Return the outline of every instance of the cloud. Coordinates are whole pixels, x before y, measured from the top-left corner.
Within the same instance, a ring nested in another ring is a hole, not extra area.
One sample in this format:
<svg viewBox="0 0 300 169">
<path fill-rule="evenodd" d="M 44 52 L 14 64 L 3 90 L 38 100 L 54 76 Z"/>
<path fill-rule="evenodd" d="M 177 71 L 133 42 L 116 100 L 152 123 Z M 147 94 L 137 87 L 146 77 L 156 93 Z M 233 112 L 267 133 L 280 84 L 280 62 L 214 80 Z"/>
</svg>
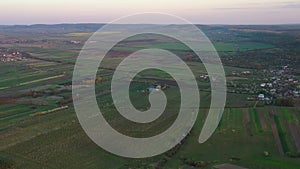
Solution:
<svg viewBox="0 0 300 169">
<path fill-rule="evenodd" d="M 235 10 L 245 10 L 262 9 L 296 9 L 300 8 L 300 2 L 275 2 L 271 3 L 255 3 L 247 4 L 240 5 L 236 7 L 228 7 L 212 8 L 214 10 L 230 10 L 234 11 Z"/>
<path fill-rule="evenodd" d="M 300 2 L 288 2 L 286 3 L 285 3 L 281 6 L 284 8 L 300 8 Z"/>
<path fill-rule="evenodd" d="M 212 8 L 215 10 L 243 10 L 252 9 L 252 8 L 238 7 L 234 7 L 236 8 Z"/>
</svg>

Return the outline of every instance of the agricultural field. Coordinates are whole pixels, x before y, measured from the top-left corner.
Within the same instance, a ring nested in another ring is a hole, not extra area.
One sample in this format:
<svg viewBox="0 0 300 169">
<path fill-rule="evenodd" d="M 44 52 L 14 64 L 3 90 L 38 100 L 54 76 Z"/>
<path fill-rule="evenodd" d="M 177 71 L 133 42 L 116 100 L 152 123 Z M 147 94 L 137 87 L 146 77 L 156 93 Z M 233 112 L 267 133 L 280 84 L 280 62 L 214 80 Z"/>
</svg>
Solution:
<svg viewBox="0 0 300 169">
<path fill-rule="evenodd" d="M 219 54 L 223 63 L 227 80 L 227 97 L 225 110 L 218 128 L 210 139 L 202 144 L 198 144 L 198 138 L 206 118 L 211 101 L 210 79 L 206 77 L 207 72 L 202 62 L 196 59 L 186 46 L 168 39 L 158 39 L 161 43 L 153 44 L 151 40 L 144 37 L 142 43 L 138 36 L 127 40 L 128 47 L 120 43 L 108 54 L 99 67 L 96 80 L 87 79 L 83 82 L 89 84 L 96 83 L 95 92 L 99 106 L 105 118 L 114 129 L 131 137 L 148 137 L 159 134 L 169 128 L 177 117 L 180 106 L 177 102 L 180 95 L 177 83 L 169 74 L 153 69 L 140 72 L 131 83 L 129 92 L 132 103 L 138 110 L 144 111 L 150 108 L 147 91 L 150 86 L 161 85 L 165 87 L 163 91 L 168 99 L 168 104 L 163 115 L 153 122 L 145 124 L 132 123 L 119 114 L 114 106 L 110 91 L 111 81 L 114 71 L 125 55 L 137 50 L 147 48 L 156 48 L 174 51 L 190 67 L 196 78 L 200 93 L 200 106 L 198 115 L 195 125 L 187 137 L 177 146 L 165 153 L 154 157 L 143 159 L 133 159 L 118 157 L 97 146 L 85 133 L 80 125 L 73 107 L 72 88 L 72 75 L 77 56 L 85 42 L 93 33 L 103 25 L 97 24 L 62 24 L 60 25 L 44 25 L 0 27 L 0 47 L 19 50 L 27 54 L 24 60 L 12 62 L 0 62 L 0 169 L 22 168 L 105 168 L 109 169 L 142 168 L 164 168 L 168 169 L 181 168 L 198 168 L 209 169 L 217 165 L 228 163 L 251 169 L 293 169 L 300 168 L 300 113 L 299 100 L 295 99 L 295 103 L 293 107 L 276 106 L 273 102 L 268 104 L 263 101 L 246 99 L 250 97 L 257 97 L 261 92 L 260 84 L 265 82 L 266 76 L 266 70 L 278 69 L 283 66 L 288 65 L 293 70 L 299 71 L 299 34 L 294 33 L 284 26 L 264 27 L 267 31 L 261 31 L 262 27 L 226 26 L 199 26 L 211 40 Z M 295 79 L 299 78 L 299 73 L 293 71 Z M 121 32 L 105 32 L 105 34 L 117 34 Z M 294 31 L 300 33 L 300 26 Z M 208 47 L 203 46 L 203 51 Z"/>
</svg>

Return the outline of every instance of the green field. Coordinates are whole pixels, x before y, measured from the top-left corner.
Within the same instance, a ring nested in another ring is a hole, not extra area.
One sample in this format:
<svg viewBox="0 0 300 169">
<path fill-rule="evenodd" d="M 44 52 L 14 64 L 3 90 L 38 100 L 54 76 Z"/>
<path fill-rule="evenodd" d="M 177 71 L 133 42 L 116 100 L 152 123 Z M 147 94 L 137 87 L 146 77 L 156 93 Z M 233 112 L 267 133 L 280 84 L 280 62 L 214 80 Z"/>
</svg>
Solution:
<svg viewBox="0 0 300 169">
<path fill-rule="evenodd" d="M 103 150 L 95 145 L 85 134 L 81 128 L 77 120 L 73 109 L 61 111 L 48 115 L 31 118 L 19 123 L 11 124 L 9 128 L 1 129 L 1 132 L 11 133 L 1 139 L 1 145 L 6 145 L 1 147 L 1 156 L 6 158 L 12 160 L 16 168 L 38 168 L 42 167 L 47 168 L 97 168 L 97 166 L 108 168 L 121 168 L 134 167 L 132 168 L 143 167 L 150 168 L 151 164 L 156 163 L 168 155 L 168 153 L 148 159 L 135 160 L 117 157 Z M 164 164 L 164 168 L 175 168 L 179 166 L 185 168 L 189 167 L 180 159 L 187 158 L 196 161 L 204 161 L 208 165 L 204 168 L 209 168 L 213 165 L 221 163 L 231 163 L 251 168 L 292 168 L 300 165 L 298 160 L 280 156 L 277 149 L 274 144 L 274 139 L 270 130 L 267 131 L 263 134 L 259 134 L 249 135 L 243 125 L 243 116 L 242 109 L 235 108 L 226 110 L 221 124 L 213 136 L 207 143 L 200 144 L 196 141 L 198 137 L 205 118 L 205 109 L 201 109 L 199 113 L 199 117 L 191 133 L 174 156 L 173 156 Z M 269 157 L 264 156 L 265 151 L 269 153 Z M 255 126 L 251 126 L 252 130 L 256 130 Z M 280 134 L 282 129 L 278 129 Z"/>
<path fill-rule="evenodd" d="M 59 28 L 32 28 L 31 34 L 18 30 L 22 29 L 0 31 L 0 39 L 6 38 L 11 39 L 18 38 L 31 40 L 26 43 L 2 44 L 3 46 L 21 50 L 30 54 L 26 60 L 14 62 L 0 63 L 0 169 L 14 168 L 19 169 L 41 169 L 71 168 L 138 169 L 154 168 L 163 169 L 173 169 L 177 168 L 188 169 L 193 168 L 210 169 L 216 165 L 228 163 L 252 169 L 293 169 L 300 168 L 300 163 L 295 135 L 291 130 L 291 125 L 300 135 L 300 110 L 298 104 L 294 107 L 277 107 L 273 105 L 267 105 L 263 102 L 248 101 L 246 97 L 257 97 L 259 90 L 255 86 L 266 81 L 263 69 L 272 69 L 285 64 L 292 65 L 298 63 L 296 59 L 298 52 L 294 46 L 297 42 L 294 37 L 287 34 L 251 33 L 240 30 L 233 30 L 230 26 L 221 28 L 214 26 L 208 28 L 201 26 L 212 41 L 224 64 L 228 90 L 225 110 L 218 128 L 209 140 L 202 144 L 198 144 L 198 138 L 206 118 L 211 102 L 210 80 L 199 78 L 207 73 L 204 64 L 194 56 L 185 45 L 169 40 L 154 44 L 145 42 L 138 37 L 134 37 L 128 42 L 129 46 L 120 45 L 115 47 L 111 55 L 104 59 L 97 72 L 97 77 L 101 77 L 101 82 L 96 81 L 95 92 L 98 104 L 105 118 L 114 129 L 131 137 L 149 137 L 161 133 L 170 127 L 178 116 L 180 92 L 174 79 L 167 73 L 154 69 L 141 72 L 136 76 L 131 84 L 129 93 L 132 103 L 136 109 L 144 111 L 150 108 L 149 97 L 146 91 L 148 87 L 155 85 L 166 85 L 164 92 L 168 99 L 168 103 L 164 114 L 153 122 L 145 124 L 134 123 L 128 120 L 118 113 L 114 105 L 110 91 L 111 80 L 115 69 L 124 57 L 118 55 L 144 48 L 158 48 L 172 51 L 185 61 L 195 75 L 200 92 L 200 104 L 198 118 L 189 135 L 178 145 L 166 153 L 154 157 L 142 159 L 132 159 L 120 157 L 107 152 L 98 146 L 88 137 L 79 124 L 73 105 L 72 94 L 72 78 L 74 66 L 77 57 L 83 44 L 73 44 L 69 42 L 75 40 L 84 42 L 99 26 L 83 26 L 78 28 L 74 25 L 63 30 Z M 244 71 L 250 71 L 251 75 L 232 76 L 233 72 L 240 73 Z M 94 80 L 86 79 L 85 83 L 94 83 Z M 237 35 L 228 38 L 228 32 Z M 51 111 L 64 106 L 64 110 Z M 203 45 L 203 51 L 211 47 Z M 115 34 L 121 32 L 106 32 Z M 267 26 L 266 29 L 274 29 Z M 176 67 L 170 63 L 170 67 Z M 85 72 L 90 73 L 91 69 Z M 182 75 L 179 69 L 178 74 Z"/>
</svg>

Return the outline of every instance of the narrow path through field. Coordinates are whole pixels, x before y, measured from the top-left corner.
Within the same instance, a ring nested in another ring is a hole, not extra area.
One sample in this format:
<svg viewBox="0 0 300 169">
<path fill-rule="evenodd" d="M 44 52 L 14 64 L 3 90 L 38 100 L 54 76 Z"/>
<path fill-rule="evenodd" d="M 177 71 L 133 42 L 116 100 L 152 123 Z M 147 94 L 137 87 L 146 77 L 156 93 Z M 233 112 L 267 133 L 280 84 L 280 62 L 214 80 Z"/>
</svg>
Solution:
<svg viewBox="0 0 300 169">
<path fill-rule="evenodd" d="M 296 124 L 300 125 L 299 124 L 299 122 L 300 118 L 299 120 L 296 114 L 296 110 L 294 110 L 296 109 L 292 110 L 292 114 L 294 121 L 295 119 Z"/>
<path fill-rule="evenodd" d="M 256 101 L 254 107 L 255 108 L 256 108 L 259 101 Z"/>
<path fill-rule="evenodd" d="M 271 109 L 269 109 L 268 112 L 270 120 L 271 126 L 273 133 L 276 144 L 277 147 L 281 156 L 285 155 L 284 154 L 284 151 L 283 150 L 281 141 L 279 135 L 276 124 L 274 118 L 273 114 L 274 114 L 273 110 Z"/>
<path fill-rule="evenodd" d="M 0 90 L 9 89 L 15 87 L 22 86 L 34 83 L 45 81 L 59 78 L 66 76 L 63 74 L 61 75 L 60 75 L 44 78 L 30 81 L 17 84 L 14 86 L 1 87 Z"/>
<path fill-rule="evenodd" d="M 296 146 L 298 152 L 300 152 L 300 133 L 299 133 L 300 131 L 297 130 L 297 124 L 293 123 L 289 123 L 289 128 L 291 133 Z M 292 111 L 292 115 L 296 122 L 297 121 L 298 123 L 297 115 L 296 117 L 295 111 Z"/>
<path fill-rule="evenodd" d="M 250 115 L 248 110 L 249 110 L 248 108 L 244 108 L 243 111 L 243 126 L 246 130 L 248 136 L 252 136 L 253 135 L 250 125 Z"/>
<path fill-rule="evenodd" d="M 63 77 L 66 75 L 63 74 L 61 75 L 59 75 L 45 78 L 34 80 L 27 82 L 25 82 L 18 84 L 18 86 L 25 85 L 38 82 L 44 81 L 57 78 Z"/>
<path fill-rule="evenodd" d="M 244 117 L 243 115 L 243 120 L 244 128 L 246 124 L 250 122 L 250 116 L 248 110 L 248 108 L 244 108 L 243 111 Z"/>
<path fill-rule="evenodd" d="M 298 152 L 300 152 L 300 135 L 298 131 L 297 130 L 297 126 L 293 123 L 289 123 L 288 126 L 289 124 L 289 128 L 291 133 L 296 146 Z"/>
<path fill-rule="evenodd" d="M 266 120 L 264 115 L 265 111 L 264 113 L 263 109 L 256 109 L 258 110 L 258 114 L 262 127 L 263 131 L 266 131 L 268 127 L 267 126 Z"/>
</svg>

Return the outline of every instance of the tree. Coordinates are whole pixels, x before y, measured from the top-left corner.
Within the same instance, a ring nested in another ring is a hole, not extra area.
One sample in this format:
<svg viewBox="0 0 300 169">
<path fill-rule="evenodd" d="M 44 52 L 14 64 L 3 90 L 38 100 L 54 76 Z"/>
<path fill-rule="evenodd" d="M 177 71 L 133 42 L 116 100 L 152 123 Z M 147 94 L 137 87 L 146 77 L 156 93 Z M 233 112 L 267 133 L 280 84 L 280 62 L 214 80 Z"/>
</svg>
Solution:
<svg viewBox="0 0 300 169">
<path fill-rule="evenodd" d="M 277 106 L 278 106 L 293 107 L 295 103 L 293 99 L 294 98 L 289 97 L 287 98 L 280 98 L 276 99 L 275 104 Z"/>
</svg>

